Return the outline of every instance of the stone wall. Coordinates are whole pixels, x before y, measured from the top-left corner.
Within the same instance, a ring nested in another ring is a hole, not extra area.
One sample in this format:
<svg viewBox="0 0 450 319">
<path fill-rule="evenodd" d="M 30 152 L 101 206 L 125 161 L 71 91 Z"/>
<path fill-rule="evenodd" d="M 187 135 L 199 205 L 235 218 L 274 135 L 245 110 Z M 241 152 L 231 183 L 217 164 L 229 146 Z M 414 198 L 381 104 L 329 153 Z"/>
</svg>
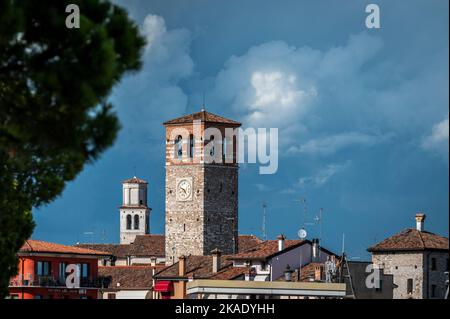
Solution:
<svg viewBox="0 0 450 319">
<path fill-rule="evenodd" d="M 209 254 L 213 249 L 217 248 L 225 254 L 237 253 L 238 231 L 238 168 L 234 167 L 217 165 L 206 165 L 204 173 L 205 186 L 204 207 L 205 214 L 204 241 L 203 254 Z"/>
<path fill-rule="evenodd" d="M 384 274 L 393 274 L 394 285 L 397 285 L 397 288 L 394 288 L 393 299 L 405 299 L 410 298 L 419 299 L 423 298 L 424 258 L 424 254 L 420 252 L 407 252 L 395 253 L 372 253 L 372 262 L 379 267 L 384 269 Z M 407 283 L 408 279 L 413 279 L 413 289 L 412 294 L 408 294 L 407 289 Z"/>
<path fill-rule="evenodd" d="M 384 274 L 393 274 L 394 284 L 399 287 L 394 288 L 394 299 L 401 299 L 412 298 L 416 299 L 443 298 L 445 293 L 445 276 L 444 272 L 447 271 L 449 254 L 445 252 L 435 252 L 430 251 L 426 252 L 410 252 L 388 253 L 381 254 L 376 252 L 372 256 L 372 262 L 377 265 L 384 267 Z M 413 292 L 411 295 L 407 293 L 407 279 L 413 279 Z M 436 269 L 432 270 L 432 259 L 436 258 Z M 435 287 L 435 297 L 432 296 L 433 284 Z"/>
<path fill-rule="evenodd" d="M 230 166 L 199 164 L 190 164 L 188 165 L 172 165 L 166 166 L 166 225 L 165 229 L 166 241 L 166 262 L 171 265 L 181 255 L 206 255 L 216 248 L 221 250 L 226 254 L 236 252 L 238 221 L 237 201 L 238 191 L 238 167 Z M 184 177 L 192 178 L 192 199 L 187 201 L 177 201 L 176 192 L 176 180 Z"/>
<path fill-rule="evenodd" d="M 448 271 L 448 264 L 449 254 L 444 252 L 426 252 L 424 260 L 425 269 L 428 269 L 428 272 L 425 272 L 424 283 L 424 287 L 427 287 L 428 291 L 424 291 L 424 298 L 444 298 L 446 289 L 445 282 L 445 271 Z M 432 270 L 432 259 L 436 259 L 436 268 Z M 433 288 L 433 284 L 435 292 L 434 297 L 432 292 Z"/>
</svg>

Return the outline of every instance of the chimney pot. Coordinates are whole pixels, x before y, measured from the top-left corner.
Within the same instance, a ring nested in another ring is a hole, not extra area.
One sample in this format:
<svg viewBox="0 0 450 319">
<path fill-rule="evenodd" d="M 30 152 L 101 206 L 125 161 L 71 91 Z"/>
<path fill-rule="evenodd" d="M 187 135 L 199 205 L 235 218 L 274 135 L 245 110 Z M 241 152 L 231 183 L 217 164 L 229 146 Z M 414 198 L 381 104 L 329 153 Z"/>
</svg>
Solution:
<svg viewBox="0 0 450 319">
<path fill-rule="evenodd" d="M 426 218 L 426 215 L 423 213 L 418 213 L 415 215 L 416 223 L 416 229 L 419 231 L 424 231 L 424 222 Z"/>
<path fill-rule="evenodd" d="M 319 256 L 319 239 L 315 238 L 312 241 L 312 255 L 313 261 L 317 261 L 317 260 Z"/>
<path fill-rule="evenodd" d="M 286 237 L 282 234 L 281 234 L 277 237 L 278 241 L 278 251 L 280 251 L 284 250 L 285 245 L 285 241 Z"/>
<path fill-rule="evenodd" d="M 178 264 L 179 262 L 179 276 L 185 276 L 186 274 L 186 257 L 184 256 L 180 256 L 179 259 Z"/>
<path fill-rule="evenodd" d="M 221 267 L 221 263 L 220 259 L 221 255 L 221 251 L 220 250 L 216 248 L 211 252 L 213 261 L 212 262 L 213 269 L 213 273 L 217 273 L 220 269 Z"/>
</svg>

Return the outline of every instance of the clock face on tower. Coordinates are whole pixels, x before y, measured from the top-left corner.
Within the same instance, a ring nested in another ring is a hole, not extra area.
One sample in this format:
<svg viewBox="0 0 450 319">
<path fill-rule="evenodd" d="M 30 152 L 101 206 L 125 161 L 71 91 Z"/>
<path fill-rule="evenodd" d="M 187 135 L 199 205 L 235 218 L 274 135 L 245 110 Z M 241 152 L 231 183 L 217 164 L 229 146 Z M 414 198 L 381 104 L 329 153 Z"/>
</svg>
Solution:
<svg viewBox="0 0 450 319">
<path fill-rule="evenodd" d="M 178 178 L 177 181 L 176 192 L 176 196 L 178 201 L 187 201 L 192 199 L 192 178 Z"/>
</svg>

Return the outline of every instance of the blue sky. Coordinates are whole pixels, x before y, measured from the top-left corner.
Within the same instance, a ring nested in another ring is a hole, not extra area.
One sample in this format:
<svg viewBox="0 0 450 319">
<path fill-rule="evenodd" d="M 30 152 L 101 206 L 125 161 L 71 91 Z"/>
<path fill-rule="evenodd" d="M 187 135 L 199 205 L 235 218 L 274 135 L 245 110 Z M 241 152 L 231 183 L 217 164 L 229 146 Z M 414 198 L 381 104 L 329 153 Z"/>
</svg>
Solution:
<svg viewBox="0 0 450 319">
<path fill-rule="evenodd" d="M 414 213 L 420 210 L 427 213 L 425 229 L 448 236 L 449 215 L 448 82 L 448 0 L 397 1 L 209 1 L 203 0 L 115 1 L 127 8 L 132 18 L 139 24 L 148 44 L 143 57 L 145 67 L 137 74 L 127 76 L 114 90 L 111 97 L 123 126 L 116 144 L 93 165 L 87 166 L 54 203 L 35 211 L 36 227 L 33 238 L 69 244 L 77 242 L 117 242 L 122 180 L 135 174 L 149 181 L 149 203 L 152 208 L 151 233 L 164 233 L 164 136 L 163 121 L 199 110 L 205 93 L 207 110 L 241 121 L 246 126 L 279 128 L 279 169 L 275 175 L 259 175 L 257 165 L 242 165 L 240 169 L 239 200 L 239 232 L 261 235 L 262 201 L 268 204 L 268 234 L 272 239 L 281 232 L 294 239 L 304 219 L 303 208 L 295 199 L 306 198 L 308 223 L 323 208 L 323 245 L 340 253 L 343 232 L 349 257 L 366 259 L 368 246 L 402 229 L 414 226 Z M 376 2 L 381 8 L 381 29 L 365 29 L 365 5 Z M 307 225 L 311 237 L 320 235 L 318 225 Z"/>
</svg>

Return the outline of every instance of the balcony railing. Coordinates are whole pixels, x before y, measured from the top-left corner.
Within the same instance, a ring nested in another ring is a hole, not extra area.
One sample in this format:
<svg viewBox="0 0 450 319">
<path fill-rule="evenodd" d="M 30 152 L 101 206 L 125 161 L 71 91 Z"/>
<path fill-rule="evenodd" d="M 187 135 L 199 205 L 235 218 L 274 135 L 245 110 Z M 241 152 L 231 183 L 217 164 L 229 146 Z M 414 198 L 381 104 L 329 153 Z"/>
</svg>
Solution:
<svg viewBox="0 0 450 319">
<path fill-rule="evenodd" d="M 62 287 L 66 287 L 65 278 L 61 277 L 45 276 L 41 276 L 38 275 L 34 276 L 26 276 L 23 279 L 21 275 L 11 280 L 9 286 L 12 287 L 49 287 L 53 288 Z M 80 278 L 80 288 L 100 288 L 105 287 L 105 280 L 102 276 L 97 278 Z"/>
</svg>

